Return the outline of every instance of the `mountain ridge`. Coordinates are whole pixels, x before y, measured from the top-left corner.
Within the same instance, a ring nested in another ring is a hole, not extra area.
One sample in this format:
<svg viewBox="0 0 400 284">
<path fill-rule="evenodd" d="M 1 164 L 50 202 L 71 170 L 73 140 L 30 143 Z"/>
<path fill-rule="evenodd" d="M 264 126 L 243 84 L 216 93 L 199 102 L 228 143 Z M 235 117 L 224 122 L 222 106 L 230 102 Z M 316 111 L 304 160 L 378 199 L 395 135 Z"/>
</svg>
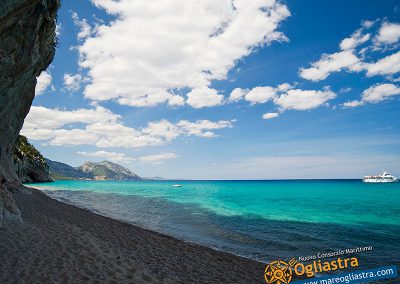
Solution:
<svg viewBox="0 0 400 284">
<path fill-rule="evenodd" d="M 87 161 L 82 165 L 77 167 L 73 167 L 67 164 L 61 162 L 53 161 L 49 159 L 46 159 L 50 169 L 50 174 L 53 179 L 57 180 L 70 179 L 103 180 L 132 180 L 141 181 L 142 178 L 125 167 L 115 163 L 108 161 L 95 162 Z"/>
</svg>

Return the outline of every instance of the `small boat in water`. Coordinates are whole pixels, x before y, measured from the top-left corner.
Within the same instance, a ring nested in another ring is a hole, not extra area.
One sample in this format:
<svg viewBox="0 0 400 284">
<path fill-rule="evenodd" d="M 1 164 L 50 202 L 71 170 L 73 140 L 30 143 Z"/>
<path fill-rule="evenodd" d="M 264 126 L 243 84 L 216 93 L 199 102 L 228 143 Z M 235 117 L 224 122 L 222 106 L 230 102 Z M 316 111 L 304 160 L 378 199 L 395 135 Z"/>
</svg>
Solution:
<svg viewBox="0 0 400 284">
<path fill-rule="evenodd" d="M 387 183 L 398 182 L 398 179 L 385 171 L 383 171 L 383 173 L 379 175 L 375 176 L 364 176 L 363 180 L 362 181 L 366 183 Z"/>
<path fill-rule="evenodd" d="M 175 184 L 171 186 L 175 187 L 182 187 L 182 185 L 178 184 Z"/>
</svg>

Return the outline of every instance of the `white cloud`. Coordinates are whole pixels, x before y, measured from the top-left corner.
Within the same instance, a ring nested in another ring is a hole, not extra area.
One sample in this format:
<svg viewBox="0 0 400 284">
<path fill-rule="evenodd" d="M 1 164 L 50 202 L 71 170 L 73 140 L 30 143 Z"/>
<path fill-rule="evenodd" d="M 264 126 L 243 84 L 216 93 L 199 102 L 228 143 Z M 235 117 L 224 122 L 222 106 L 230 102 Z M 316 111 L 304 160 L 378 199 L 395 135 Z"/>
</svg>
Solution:
<svg viewBox="0 0 400 284">
<path fill-rule="evenodd" d="M 287 83 L 282 83 L 276 87 L 266 86 L 262 86 L 256 87 L 250 90 L 248 89 L 235 88 L 231 93 L 228 99 L 228 102 L 237 102 L 243 99 L 253 104 L 260 103 L 264 103 L 274 99 L 278 93 L 281 93 L 293 88 L 293 86 Z"/>
<path fill-rule="evenodd" d="M 344 103 L 343 106 L 346 107 L 355 107 L 360 106 L 364 104 L 362 101 L 354 100 L 353 101 L 349 101 Z"/>
<path fill-rule="evenodd" d="M 169 141 L 173 140 L 181 134 L 181 129 L 176 125 L 164 119 L 156 122 L 149 122 L 147 127 L 142 130 L 143 133 L 151 136 L 158 137 L 165 137 L 166 140 Z"/>
<path fill-rule="evenodd" d="M 363 62 L 354 54 L 354 50 L 347 50 L 328 55 L 323 55 L 319 61 L 312 63 L 312 67 L 308 68 L 300 68 L 300 76 L 311 81 L 318 81 L 326 79 L 331 73 L 346 70 L 352 72 L 358 72 L 363 70 L 367 70 L 367 76 L 382 75 L 392 75 L 400 71 L 400 52 L 387 56 L 374 63 L 369 63 Z"/>
<path fill-rule="evenodd" d="M 393 54 L 385 57 L 381 59 L 375 63 L 365 64 L 365 68 L 367 71 L 367 76 L 382 75 L 392 75 L 400 71 L 400 51 L 398 52 Z"/>
<path fill-rule="evenodd" d="M 91 35 L 92 31 L 91 27 L 88 23 L 86 19 L 84 19 L 80 20 L 77 13 L 76 12 L 72 12 L 72 18 L 75 25 L 80 29 L 78 35 L 77 33 L 77 37 L 79 40 L 83 40 L 87 38 Z"/>
<path fill-rule="evenodd" d="M 111 152 L 104 151 L 88 152 L 80 151 L 77 153 L 83 156 L 99 158 L 109 160 L 118 163 L 128 163 L 134 161 L 134 158 L 129 157 L 127 156 L 123 153 Z"/>
<path fill-rule="evenodd" d="M 378 103 L 389 99 L 393 96 L 400 95 L 400 88 L 397 86 L 393 84 L 389 84 L 385 83 L 387 84 L 379 84 L 372 86 L 369 88 L 363 91 L 361 98 L 361 100 L 357 101 L 352 101 L 344 103 L 345 108 L 346 107 L 354 107 L 362 105 L 366 103 Z"/>
<path fill-rule="evenodd" d="M 330 100 L 336 98 L 336 94 L 329 90 L 320 91 L 314 90 L 307 90 L 295 89 L 293 90 L 289 90 L 287 93 L 280 96 L 275 99 L 274 102 L 276 104 L 283 110 L 291 109 L 296 110 L 307 110 L 311 109 L 316 108 L 326 103 Z"/>
<path fill-rule="evenodd" d="M 158 154 L 143 156 L 137 158 L 129 157 L 123 153 L 103 151 L 90 152 L 80 151 L 77 153 L 86 157 L 105 159 L 113 162 L 120 163 L 130 163 L 134 161 L 139 161 L 142 163 L 148 163 L 159 164 L 164 161 L 174 159 L 179 156 L 174 153 L 167 152 Z"/>
<path fill-rule="evenodd" d="M 245 95 L 245 99 L 250 102 L 254 104 L 257 103 L 264 103 L 268 101 L 273 99 L 276 95 L 277 90 L 275 88 L 268 86 L 264 86 L 266 87 L 256 87 L 252 89 Z"/>
<path fill-rule="evenodd" d="M 61 23 L 57 23 L 56 26 L 56 36 L 59 37 L 61 33 L 62 25 Z"/>
<path fill-rule="evenodd" d="M 372 27 L 375 23 L 377 21 L 364 20 L 361 24 L 363 28 L 367 29 Z"/>
<path fill-rule="evenodd" d="M 356 71 L 361 71 L 360 59 L 354 54 L 354 50 L 346 50 L 331 54 L 324 54 L 319 61 L 312 63 L 310 68 L 300 68 L 300 76 L 305 79 L 313 81 L 318 81 L 326 79 L 331 73 L 335 72 L 339 72 L 343 70 Z"/>
<path fill-rule="evenodd" d="M 196 122 L 192 122 L 185 120 L 181 120 L 177 125 L 184 131 L 186 135 L 192 135 L 204 137 L 208 138 L 215 137 L 215 133 L 210 130 L 214 130 L 233 127 L 233 122 L 234 124 L 235 120 L 228 121 L 224 120 L 219 120 L 221 121 L 214 122 L 207 120 L 197 120 Z"/>
<path fill-rule="evenodd" d="M 217 106 L 222 104 L 223 102 L 223 95 L 218 94 L 217 90 L 206 87 L 201 87 L 203 88 L 196 88 L 191 91 L 187 94 L 188 98 L 186 103 L 194 108 L 199 108 Z"/>
<path fill-rule="evenodd" d="M 279 116 L 279 113 L 267 113 L 263 114 L 262 118 L 267 120 L 270 119 L 275 118 Z"/>
<path fill-rule="evenodd" d="M 362 34 L 362 30 L 359 29 L 348 38 L 343 39 L 341 43 L 340 42 L 340 47 L 342 50 L 346 50 L 353 49 L 369 40 L 370 38 L 370 34 L 366 34 L 364 35 Z"/>
<path fill-rule="evenodd" d="M 228 100 L 231 102 L 237 102 L 243 98 L 252 104 L 259 103 L 264 103 L 271 101 L 278 107 L 280 112 L 290 109 L 299 110 L 307 110 L 315 108 L 327 103 L 330 100 L 336 98 L 336 94 L 328 89 L 330 87 L 325 87 L 324 91 L 314 90 L 309 90 L 293 89 L 293 86 L 287 83 L 283 83 L 275 87 L 268 86 L 256 87 L 250 90 L 237 88 L 233 90 Z M 271 119 L 279 116 L 279 112 L 271 112 L 263 114 L 263 119 Z"/>
<path fill-rule="evenodd" d="M 397 43 L 400 38 L 400 25 L 392 23 L 383 23 L 379 31 L 379 34 L 375 36 L 373 42 L 365 47 L 357 51 L 356 48 L 370 39 L 371 34 L 363 34 L 364 29 L 370 28 L 375 23 L 370 21 L 364 21 L 361 28 L 355 31 L 352 36 L 341 41 L 340 45 L 341 51 L 331 54 L 323 54 L 320 60 L 311 64 L 310 68 L 300 68 L 299 74 L 302 78 L 313 81 L 318 81 L 326 79 L 331 73 L 343 71 L 354 72 L 366 71 L 366 76 L 385 75 L 392 75 L 400 72 L 400 52 L 395 53 L 386 57 L 379 59 L 374 64 L 363 60 L 369 56 L 368 52 L 382 50 L 380 45 Z M 362 57 L 360 58 L 355 54 L 358 54 Z"/>
<path fill-rule="evenodd" d="M 58 109 L 51 109 L 43 107 L 37 106 L 32 106 L 30 111 L 24 123 L 24 128 L 52 129 L 60 128 L 67 125 L 77 123 L 87 124 L 98 123 L 113 123 L 117 122 L 120 116 L 113 113 L 109 110 L 99 106 L 94 109 L 79 109 L 71 111 L 62 110 Z"/>
<path fill-rule="evenodd" d="M 173 95 L 169 97 L 168 101 L 168 105 L 173 106 L 181 106 L 185 104 L 185 100 L 182 96 L 178 95 Z"/>
<path fill-rule="evenodd" d="M 166 160 L 169 160 L 174 159 L 178 157 L 175 153 L 162 153 L 158 154 L 145 156 L 140 157 L 139 160 L 143 163 L 154 163 L 159 164 Z"/>
<path fill-rule="evenodd" d="M 35 94 L 38 95 L 42 95 L 47 88 L 51 85 L 52 77 L 49 71 L 43 71 L 37 79 L 37 82 L 35 90 Z"/>
<path fill-rule="evenodd" d="M 277 86 L 277 90 L 281 92 L 285 92 L 286 91 L 293 88 L 294 87 L 290 84 L 288 83 L 284 83 L 282 84 L 281 84 Z"/>
<path fill-rule="evenodd" d="M 99 106 L 93 109 L 81 109 L 70 111 L 64 111 L 57 109 L 51 109 L 33 106 L 25 122 L 22 133 L 32 140 L 47 140 L 52 145 L 94 145 L 101 148 L 121 147 L 130 148 L 137 148 L 155 145 L 161 145 L 173 140 L 180 136 L 216 137 L 215 130 L 232 127 L 234 121 L 228 121 L 222 120 L 215 122 L 207 120 L 200 120 L 193 122 L 185 120 L 181 120 L 176 123 L 172 123 L 166 120 L 162 120 L 154 122 L 149 122 L 146 127 L 136 129 L 122 124 L 119 116 L 104 108 Z"/>
<path fill-rule="evenodd" d="M 373 86 L 363 91 L 362 96 L 362 100 L 368 102 L 373 103 L 377 103 L 385 100 L 392 96 L 400 94 L 400 88 L 397 86 L 393 84 L 380 84 Z"/>
<path fill-rule="evenodd" d="M 375 38 L 375 42 L 378 44 L 392 44 L 397 43 L 400 39 L 400 24 L 396 23 L 392 23 L 384 22 L 381 26 L 379 32 L 379 33 Z"/>
<path fill-rule="evenodd" d="M 226 79 L 230 70 L 235 67 L 237 61 L 249 55 L 257 49 L 274 41 L 287 41 L 286 37 L 277 30 L 281 22 L 291 15 L 285 4 L 272 0 L 261 0 L 253 1 L 241 0 L 197 1 L 175 0 L 156 0 L 151 2 L 144 0 L 133 1 L 129 0 L 114 1 L 110 0 L 91 0 L 96 5 L 117 17 L 109 25 L 103 24 L 99 25 L 94 35 L 86 39 L 79 48 L 81 58 L 80 66 L 87 69 L 91 82 L 85 87 L 84 95 L 91 100 L 115 100 L 121 104 L 135 106 L 149 106 L 167 102 L 176 102 L 177 98 L 170 98 L 175 90 L 188 90 L 189 98 L 187 103 L 194 107 L 207 107 L 221 104 L 222 98 L 217 91 L 210 93 L 211 81 Z M 182 98 L 179 103 L 174 105 L 182 105 Z"/>
<path fill-rule="evenodd" d="M 80 89 L 80 85 L 82 81 L 82 77 L 80 74 L 76 74 L 74 75 L 66 73 L 65 75 L 64 73 L 64 86 L 70 91 L 76 91 Z"/>
<path fill-rule="evenodd" d="M 141 107 L 154 106 L 163 102 L 167 102 L 171 105 L 184 105 L 184 99 L 165 90 L 166 89 L 159 88 L 147 87 L 149 88 L 136 86 L 131 88 L 131 93 L 126 93 L 122 96 L 119 96 L 117 92 L 121 86 L 115 87 L 113 92 L 111 89 L 111 86 L 103 86 L 111 93 L 101 92 L 101 91 L 93 97 L 87 97 L 96 101 L 103 101 L 111 99 L 116 99 L 119 104 L 137 107 Z M 103 84 L 108 84 L 107 80 L 97 84 L 97 88 L 98 87 Z M 128 86 L 122 86 L 122 88 L 126 88 L 127 91 Z"/>
<path fill-rule="evenodd" d="M 229 102 L 237 102 L 243 99 L 243 97 L 247 94 L 249 90 L 247 89 L 235 88 L 231 93 L 228 99 Z"/>
<path fill-rule="evenodd" d="M 369 40 L 372 34 L 363 34 L 364 30 L 370 28 L 374 22 L 370 21 L 365 21 L 361 23 L 361 28 L 357 29 L 351 36 L 342 40 L 339 44 L 341 51 L 330 54 L 323 54 L 318 61 L 311 63 L 311 67 L 307 68 L 300 68 L 300 72 L 299 74 L 302 78 L 313 81 L 318 81 L 326 79 L 331 73 L 343 71 L 356 72 L 363 70 L 363 64 L 360 58 L 357 57 L 356 52 L 356 48 Z M 366 49 L 361 53 L 365 53 Z"/>
</svg>

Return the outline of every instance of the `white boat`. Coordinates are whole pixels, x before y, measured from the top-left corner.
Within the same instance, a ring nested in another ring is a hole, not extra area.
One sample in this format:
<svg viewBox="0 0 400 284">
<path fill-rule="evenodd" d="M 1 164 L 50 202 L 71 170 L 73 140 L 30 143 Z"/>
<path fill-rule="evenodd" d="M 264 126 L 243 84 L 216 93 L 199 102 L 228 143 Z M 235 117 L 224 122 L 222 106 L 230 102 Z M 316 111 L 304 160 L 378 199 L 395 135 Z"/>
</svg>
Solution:
<svg viewBox="0 0 400 284">
<path fill-rule="evenodd" d="M 383 173 L 379 175 L 375 176 L 364 176 L 363 180 L 362 181 L 366 183 L 387 183 L 398 182 L 398 179 L 385 171 L 383 171 Z"/>
<path fill-rule="evenodd" d="M 182 187 L 182 185 L 178 184 L 175 184 L 171 186 L 175 187 Z"/>
</svg>

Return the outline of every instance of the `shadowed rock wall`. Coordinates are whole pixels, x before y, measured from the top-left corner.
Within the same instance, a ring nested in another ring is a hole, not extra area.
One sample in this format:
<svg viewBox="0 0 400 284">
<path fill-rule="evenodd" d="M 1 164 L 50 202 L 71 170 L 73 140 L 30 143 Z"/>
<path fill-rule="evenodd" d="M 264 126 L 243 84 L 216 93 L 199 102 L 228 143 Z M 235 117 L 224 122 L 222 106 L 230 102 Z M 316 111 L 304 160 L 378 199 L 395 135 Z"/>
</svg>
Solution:
<svg viewBox="0 0 400 284">
<path fill-rule="evenodd" d="M 8 190 L 0 185 L 0 227 L 14 220 L 20 220 L 19 213 L 11 196 L 7 190 L 13 192 L 22 188 L 21 182 L 17 175 L 13 160 L 14 145 L 23 124 L 24 119 L 28 113 L 35 94 L 36 78 L 52 62 L 55 51 L 55 22 L 57 10 L 60 4 L 59 0 L 1 0 L 0 9 L 0 178 L 7 179 Z"/>
</svg>

